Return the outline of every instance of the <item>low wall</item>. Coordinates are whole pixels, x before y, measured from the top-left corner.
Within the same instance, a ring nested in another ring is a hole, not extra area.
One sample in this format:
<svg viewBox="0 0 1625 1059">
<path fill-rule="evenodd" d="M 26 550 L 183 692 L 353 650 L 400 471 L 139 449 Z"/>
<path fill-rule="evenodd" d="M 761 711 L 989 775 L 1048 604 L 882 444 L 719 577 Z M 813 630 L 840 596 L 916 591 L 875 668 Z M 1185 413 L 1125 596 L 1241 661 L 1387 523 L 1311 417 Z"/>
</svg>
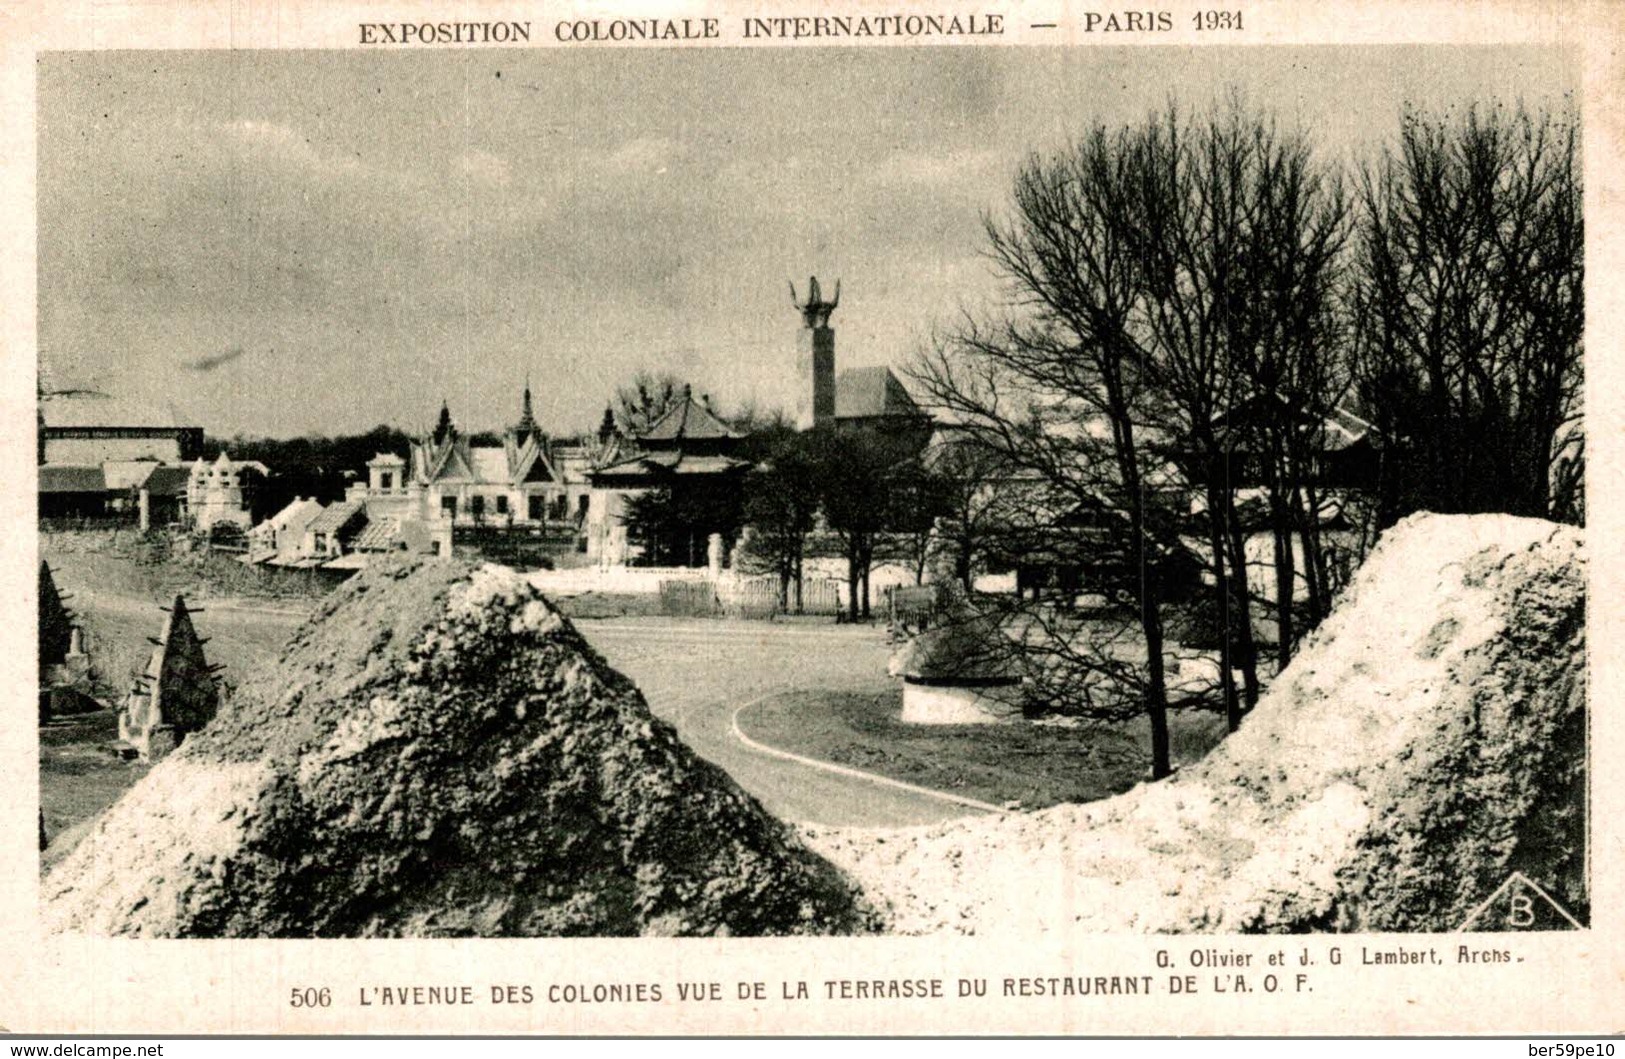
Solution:
<svg viewBox="0 0 1625 1059">
<path fill-rule="evenodd" d="M 524 575 L 531 584 L 544 593 L 559 596 L 569 596 L 593 593 L 620 595 L 659 595 L 661 582 L 680 580 L 704 581 L 710 576 L 707 568 L 639 567 L 590 567 L 572 569 L 532 571 Z"/>
</svg>

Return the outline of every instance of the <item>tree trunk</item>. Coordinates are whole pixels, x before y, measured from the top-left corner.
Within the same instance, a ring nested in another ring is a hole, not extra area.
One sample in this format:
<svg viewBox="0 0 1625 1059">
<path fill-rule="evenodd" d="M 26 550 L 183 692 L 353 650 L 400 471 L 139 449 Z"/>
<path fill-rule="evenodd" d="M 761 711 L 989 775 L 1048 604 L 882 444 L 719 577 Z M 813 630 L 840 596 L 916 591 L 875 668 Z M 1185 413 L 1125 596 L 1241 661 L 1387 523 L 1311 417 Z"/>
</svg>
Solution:
<svg viewBox="0 0 1625 1059">
<path fill-rule="evenodd" d="M 1235 635 L 1235 658 L 1243 676 L 1243 695 L 1246 710 L 1250 710 L 1257 702 L 1260 695 L 1260 686 L 1257 670 L 1257 652 L 1251 624 L 1251 591 L 1245 549 L 1245 535 L 1235 511 L 1233 497 L 1225 494 L 1226 513 L 1225 522 L 1229 530 L 1230 561 L 1233 610 L 1239 616 L 1230 629 Z"/>
<path fill-rule="evenodd" d="M 859 581 L 859 570 L 856 549 L 849 549 L 847 554 L 848 568 L 848 617 L 850 622 L 856 623 L 859 616 L 858 585 Z"/>
<path fill-rule="evenodd" d="M 873 561 L 872 554 L 866 548 L 862 570 L 862 609 L 861 616 L 864 621 L 868 621 L 871 617 L 871 597 L 870 588 L 871 570 Z"/>
<path fill-rule="evenodd" d="M 1308 590 L 1309 621 L 1315 628 L 1328 615 L 1330 606 L 1328 578 L 1320 534 L 1320 495 L 1311 474 L 1303 474 L 1300 479 L 1304 482 L 1302 493 L 1294 495 L 1293 510 L 1301 517 L 1300 532 Z"/>
<path fill-rule="evenodd" d="M 1234 662 L 1229 628 L 1232 617 L 1230 580 L 1228 576 L 1222 521 L 1223 499 L 1214 474 L 1210 474 L 1207 492 L 1209 540 L 1215 579 L 1214 600 L 1220 625 L 1220 669 L 1222 694 L 1228 729 L 1233 732 L 1239 728 L 1242 713 L 1234 676 Z"/>
<path fill-rule="evenodd" d="M 1292 526 L 1290 515 L 1282 498 L 1278 498 L 1272 491 L 1271 503 L 1272 513 L 1272 533 L 1275 555 L 1277 623 L 1277 672 L 1284 670 L 1291 659 L 1294 637 L 1293 617 L 1295 580 L 1295 564 L 1292 545 Z"/>
<path fill-rule="evenodd" d="M 1172 774 L 1164 651 L 1164 639 L 1159 597 L 1150 587 L 1153 583 L 1150 566 L 1154 552 L 1148 540 L 1145 505 L 1132 417 L 1123 392 L 1119 361 L 1109 361 L 1103 374 L 1106 385 L 1118 467 L 1129 509 L 1131 538 L 1137 559 L 1140 623 L 1147 650 L 1145 705 L 1151 730 L 1152 779 L 1162 779 Z"/>
</svg>

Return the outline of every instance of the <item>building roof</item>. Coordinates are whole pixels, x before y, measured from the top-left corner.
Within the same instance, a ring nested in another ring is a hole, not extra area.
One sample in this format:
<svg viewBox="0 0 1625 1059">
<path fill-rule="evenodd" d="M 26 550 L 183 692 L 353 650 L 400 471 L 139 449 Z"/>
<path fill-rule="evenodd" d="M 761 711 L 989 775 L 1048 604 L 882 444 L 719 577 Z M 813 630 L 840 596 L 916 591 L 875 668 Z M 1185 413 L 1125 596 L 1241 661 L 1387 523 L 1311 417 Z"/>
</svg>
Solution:
<svg viewBox="0 0 1625 1059">
<path fill-rule="evenodd" d="M 364 518 L 364 505 L 359 501 L 345 501 L 329 507 L 309 523 L 306 528 L 308 532 L 327 533 L 341 531 L 359 516 Z"/>
<path fill-rule="evenodd" d="M 46 428 L 115 428 L 181 429 L 190 427 L 172 407 L 87 391 L 48 395 L 41 399 L 40 409 Z"/>
<path fill-rule="evenodd" d="M 105 493 L 108 488 L 102 468 L 98 465 L 61 465 L 45 464 L 39 466 L 39 492 L 52 494 L 85 493 Z"/>
<path fill-rule="evenodd" d="M 141 484 L 150 496 L 178 497 L 186 494 L 190 473 L 187 467 L 175 465 L 159 465 L 152 468 L 151 472 Z"/>
<path fill-rule="evenodd" d="M 693 399 L 691 392 L 685 391 L 684 399 L 676 404 L 639 436 L 639 440 L 647 442 L 674 441 L 696 439 L 743 439 L 744 434 L 727 425 L 706 406 Z"/>
<path fill-rule="evenodd" d="M 109 490 L 122 490 L 140 488 L 160 464 L 158 460 L 111 460 L 102 462 L 102 470 Z"/>
<path fill-rule="evenodd" d="M 849 368 L 841 371 L 836 380 L 835 418 L 840 419 L 886 417 L 920 417 L 922 413 L 917 404 L 891 370 L 884 366 Z"/>
<path fill-rule="evenodd" d="M 538 433 L 521 440 L 511 431 L 499 445 L 473 445 L 467 437 L 457 436 L 437 445 L 429 438 L 412 441 L 410 466 L 413 479 L 421 483 L 448 482 L 499 485 L 558 480 Z"/>
<path fill-rule="evenodd" d="M 253 529 L 258 530 L 303 530 L 324 510 L 323 504 L 313 498 L 297 498 Z"/>
<path fill-rule="evenodd" d="M 664 479 L 674 476 L 716 475 L 736 472 L 751 467 L 749 461 L 718 455 L 695 455 L 672 451 L 641 454 L 604 467 L 592 473 L 592 477 L 641 477 L 653 479 Z"/>
<path fill-rule="evenodd" d="M 1330 453 L 1340 452 L 1364 442 L 1380 448 L 1383 440 L 1372 424 L 1345 404 L 1334 407 L 1316 423 L 1314 413 L 1305 408 L 1289 408 L 1289 412 L 1303 425 L 1316 428 L 1316 441 L 1323 451 Z M 1231 440 L 1226 436 L 1231 428 L 1235 429 L 1240 446 L 1245 448 L 1248 432 L 1265 416 L 1268 397 L 1260 396 L 1241 401 L 1213 420 L 1222 444 L 1230 444 Z M 1288 398 L 1275 394 L 1273 398 L 1283 406 L 1289 406 Z"/>
<path fill-rule="evenodd" d="M 367 467 L 400 467 L 405 466 L 406 460 L 394 453 L 379 453 L 366 463 Z"/>
<path fill-rule="evenodd" d="M 400 524 L 397 518 L 384 518 L 369 522 L 366 527 L 357 534 L 351 543 L 356 550 L 380 551 L 390 549 L 399 538 Z"/>
</svg>

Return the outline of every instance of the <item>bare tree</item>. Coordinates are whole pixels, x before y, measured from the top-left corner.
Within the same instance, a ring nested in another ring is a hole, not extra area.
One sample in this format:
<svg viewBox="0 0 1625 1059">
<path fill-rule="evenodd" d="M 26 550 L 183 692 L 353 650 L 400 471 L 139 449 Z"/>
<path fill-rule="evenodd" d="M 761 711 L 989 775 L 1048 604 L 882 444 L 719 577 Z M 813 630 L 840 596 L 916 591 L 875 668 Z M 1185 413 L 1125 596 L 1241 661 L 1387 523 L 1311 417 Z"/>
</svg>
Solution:
<svg viewBox="0 0 1625 1059">
<path fill-rule="evenodd" d="M 918 455 L 910 439 L 875 431 L 820 428 L 803 435 L 810 469 L 824 521 L 839 540 L 848 571 L 848 617 L 854 621 L 871 617 L 870 575 L 883 537 L 908 519 L 907 490 L 899 487 L 914 473 Z"/>
<path fill-rule="evenodd" d="M 789 612 L 802 612 L 803 569 L 807 536 L 814 529 L 820 496 L 817 476 L 807 442 L 792 431 L 780 435 L 764 460 L 746 477 L 743 516 L 749 530 L 746 541 L 746 561 L 763 564 L 778 577 L 779 609 Z"/>
<path fill-rule="evenodd" d="M 1157 568 L 1158 547 L 1151 524 L 1148 473 L 1155 462 L 1143 443 L 1142 425 L 1156 416 L 1156 394 L 1146 383 L 1133 325 L 1141 285 L 1137 232 L 1144 223 L 1134 189 L 1144 175 L 1136 132 L 1098 127 L 1067 151 L 1028 159 L 1017 176 L 1010 216 L 986 222 L 991 257 L 1009 284 L 1010 317 L 985 324 L 968 319 L 956 334 L 924 351 L 913 374 L 931 403 L 951 413 L 963 430 L 1028 476 L 1036 502 L 1056 513 L 1081 506 L 1120 512 L 1121 524 L 1107 518 L 1104 529 L 1123 538 L 1122 554 L 1134 569 L 1134 612 L 1144 654 L 1131 663 L 1141 675 L 1133 708 L 1149 718 L 1153 776 L 1171 773 L 1162 607 Z M 1064 658 L 1084 665 L 1099 652 L 1087 644 L 1089 632 L 1075 629 L 1049 639 Z"/>
<path fill-rule="evenodd" d="M 1406 447 L 1392 480 L 1385 519 L 1419 508 L 1446 511 L 1493 511 L 1546 517 L 1554 512 L 1552 487 L 1579 454 L 1568 444 L 1578 415 L 1583 329 L 1583 231 L 1578 118 L 1495 106 L 1439 119 L 1408 111 L 1402 119 L 1398 145 L 1363 173 L 1354 309 L 1361 387 Z"/>
<path fill-rule="evenodd" d="M 925 466 L 936 481 L 935 493 L 939 508 L 934 531 L 935 545 L 951 565 L 953 579 L 967 592 L 973 588 L 975 574 L 1003 532 L 1019 519 L 1020 511 L 1010 509 L 1014 500 L 1016 472 L 999 453 L 971 436 L 951 436 L 925 453 Z"/>
<path fill-rule="evenodd" d="M 633 377 L 632 381 L 617 390 L 614 407 L 615 423 L 622 435 L 635 440 L 681 401 L 687 391 L 685 386 L 673 373 L 640 371 Z"/>
</svg>

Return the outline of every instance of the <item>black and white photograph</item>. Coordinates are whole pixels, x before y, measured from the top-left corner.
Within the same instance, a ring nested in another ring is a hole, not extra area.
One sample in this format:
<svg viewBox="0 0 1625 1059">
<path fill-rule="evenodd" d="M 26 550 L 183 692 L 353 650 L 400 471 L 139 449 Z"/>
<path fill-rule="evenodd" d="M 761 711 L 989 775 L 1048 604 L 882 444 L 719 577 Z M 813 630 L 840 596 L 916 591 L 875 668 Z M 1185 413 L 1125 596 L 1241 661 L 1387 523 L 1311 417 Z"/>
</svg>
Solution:
<svg viewBox="0 0 1625 1059">
<path fill-rule="evenodd" d="M 724 0 L 308 4 L 147 5 L 110 2 L 0 14 L 1 274 L 9 467 L 0 677 L 21 686 L 0 735 L 12 806 L 0 814 L 0 952 L 0 1032 L 455 1036 L 1337 1036 L 1613 1032 L 1622 977 L 1619 725 L 1605 705 L 1622 666 L 1620 322 L 1622 115 L 1608 90 L 1625 18 L 1553 5 L 1243 4 L 1236 8 L 838 3 L 816 10 Z"/>
<path fill-rule="evenodd" d="M 57 52 L 37 64 L 37 383 L 40 912 L 46 931 L 97 936 L 243 938 L 952 934 L 1572 931 L 1589 925 L 1582 151 L 1577 55 L 1560 47 L 1011 48 Z"/>
</svg>

